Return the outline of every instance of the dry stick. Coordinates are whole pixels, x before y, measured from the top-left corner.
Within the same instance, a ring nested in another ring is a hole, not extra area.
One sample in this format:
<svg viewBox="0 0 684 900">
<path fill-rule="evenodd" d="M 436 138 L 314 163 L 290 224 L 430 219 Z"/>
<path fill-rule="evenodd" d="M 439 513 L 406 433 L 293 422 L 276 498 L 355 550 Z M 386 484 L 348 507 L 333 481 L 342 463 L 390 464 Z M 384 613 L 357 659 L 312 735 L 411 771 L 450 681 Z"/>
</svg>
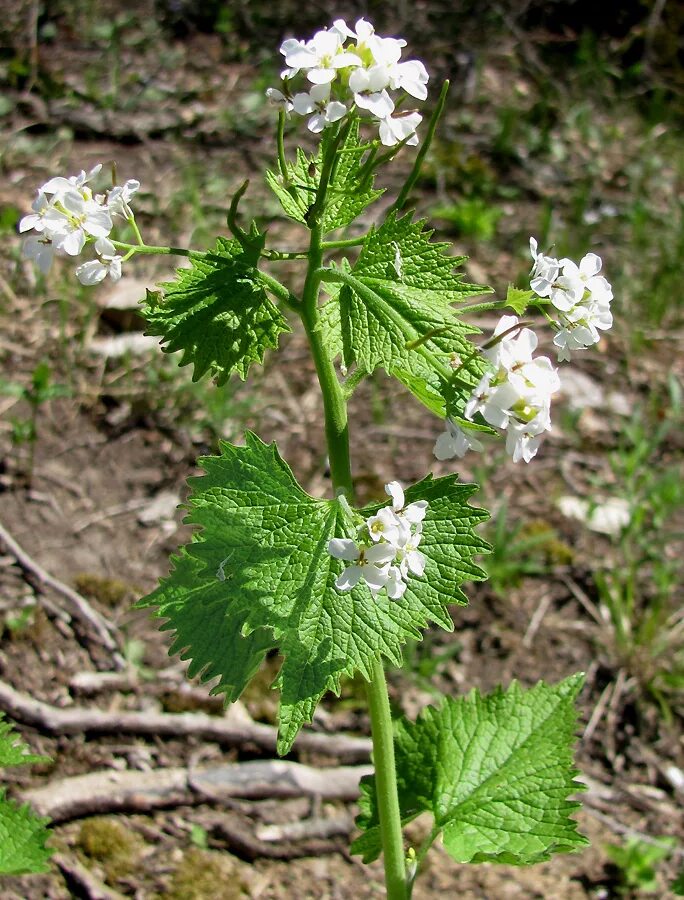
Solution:
<svg viewBox="0 0 684 900">
<path fill-rule="evenodd" d="M 55 853 L 51 859 L 60 870 L 73 896 L 84 897 L 88 900 L 124 900 L 124 895 L 106 886 L 89 870 L 74 857 L 65 853 Z"/>
<path fill-rule="evenodd" d="M 281 799 L 305 796 L 318 797 L 327 800 L 354 800 L 358 798 L 360 777 L 372 773 L 372 766 L 335 767 L 320 769 L 289 761 L 277 760 L 257 760 L 190 769 L 185 767 L 165 768 L 148 771 L 102 771 L 61 779 L 40 787 L 21 792 L 20 798 L 41 815 L 49 816 L 53 823 L 62 822 L 89 815 L 122 812 L 146 813 L 156 809 L 210 802 L 220 803 L 233 799 Z"/>
<path fill-rule="evenodd" d="M 0 539 L 25 573 L 33 577 L 41 587 L 51 588 L 67 600 L 71 606 L 73 615 L 87 626 L 93 634 L 94 639 L 111 653 L 115 667 L 120 670 L 126 668 L 126 663 L 119 651 L 117 642 L 114 637 L 115 626 L 94 610 L 85 598 L 72 588 L 52 576 L 28 555 L 0 523 Z"/>
<path fill-rule="evenodd" d="M 81 734 L 131 734 L 175 738 L 191 736 L 216 742 L 223 745 L 238 746 L 249 743 L 271 752 L 276 750 L 277 730 L 271 726 L 254 722 L 247 723 L 196 712 L 179 714 L 123 711 L 111 712 L 88 708 L 58 708 L 21 693 L 0 680 L 0 709 L 17 722 L 34 727 L 41 731 L 58 735 Z M 319 753 L 347 761 L 368 760 L 372 742 L 367 738 L 302 732 L 297 739 L 295 749 Z"/>
<path fill-rule="evenodd" d="M 298 843 L 280 844 L 262 840 L 252 834 L 247 821 L 237 822 L 224 816 L 220 819 L 215 819 L 209 822 L 212 838 L 221 840 L 232 854 L 248 862 L 261 858 L 285 860 L 302 857 L 316 857 L 326 853 L 339 852 L 347 856 L 346 841 L 315 838 L 306 839 Z"/>
<path fill-rule="evenodd" d="M 268 842 L 291 841 L 314 838 L 325 839 L 339 835 L 349 835 L 354 828 L 354 819 L 350 814 L 344 813 L 336 816 L 310 818 L 299 821 L 259 826 L 254 833 L 259 840 Z"/>
</svg>

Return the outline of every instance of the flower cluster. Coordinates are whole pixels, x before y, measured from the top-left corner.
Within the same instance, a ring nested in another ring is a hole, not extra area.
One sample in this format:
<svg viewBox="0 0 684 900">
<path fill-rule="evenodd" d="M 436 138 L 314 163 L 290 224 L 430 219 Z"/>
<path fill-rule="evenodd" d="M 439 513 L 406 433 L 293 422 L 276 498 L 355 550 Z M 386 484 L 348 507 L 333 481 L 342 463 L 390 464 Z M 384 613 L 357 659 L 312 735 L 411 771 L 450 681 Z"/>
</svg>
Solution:
<svg viewBox="0 0 684 900">
<path fill-rule="evenodd" d="M 131 220 L 133 215 L 128 203 L 141 185 L 137 180 L 131 180 L 102 194 L 93 194 L 90 184 L 103 167 L 99 164 L 88 172 L 82 171 L 79 175 L 66 177 L 60 176 L 52 178 L 40 187 L 32 206 L 33 212 L 20 220 L 19 229 L 21 233 L 33 231 L 25 240 L 23 251 L 25 257 L 34 260 L 40 270 L 46 274 L 50 269 L 55 255 L 74 257 L 79 256 L 87 244 L 93 243 L 96 258 L 83 263 L 76 268 L 76 275 L 82 284 L 91 285 L 101 282 L 108 274 L 114 282 L 121 277 L 122 256 L 117 255 L 115 247 L 109 237 L 113 227 L 113 217 L 119 216 Z"/>
<path fill-rule="evenodd" d="M 537 345 L 537 337 L 530 329 L 521 327 L 516 316 L 504 316 L 496 327 L 493 338 L 483 352 L 494 370 L 485 374 L 465 406 L 463 425 L 447 418 L 445 432 L 439 436 L 434 448 L 436 458 L 442 460 L 464 456 L 469 449 L 482 451 L 483 447 L 477 436 L 478 430 L 467 426 L 465 420 L 473 421 L 474 414 L 480 414 L 487 424 L 507 431 L 506 449 L 515 462 L 522 460 L 529 462 L 536 454 L 544 432 L 550 430 L 550 399 L 560 386 L 559 379 L 548 358 L 531 356 Z M 586 254 L 578 265 L 566 257 L 559 260 L 539 252 L 536 238 L 530 237 L 530 251 L 534 262 L 530 277 L 530 286 L 539 298 L 547 298 L 557 314 L 557 319 L 547 315 L 556 331 L 554 341 L 559 361 L 571 360 L 571 352 L 591 346 L 600 340 L 599 331 L 612 327 L 610 305 L 613 295 L 610 283 L 599 274 L 603 262 L 593 253 Z"/>
<path fill-rule="evenodd" d="M 599 331 L 609 329 L 613 322 L 610 304 L 613 297 L 611 286 L 604 276 L 599 275 L 602 265 L 600 257 L 593 253 L 586 254 L 578 265 L 566 258 L 558 260 L 538 252 L 538 242 L 532 237 L 530 241 L 530 250 L 534 263 L 531 275 L 531 287 L 541 298 L 548 298 L 559 315 L 554 323 L 557 330 L 554 340 L 559 361 L 570 360 L 572 351 L 585 349 L 600 341 Z"/>
<path fill-rule="evenodd" d="M 422 576 L 426 563 L 426 557 L 418 548 L 422 537 L 422 523 L 428 506 L 427 501 L 419 501 L 406 505 L 403 489 L 398 482 L 394 481 L 385 485 L 385 491 L 392 500 L 391 505 L 382 508 L 374 515 L 369 517 L 359 530 L 359 540 L 336 538 L 329 542 L 328 551 L 332 557 L 351 563 L 338 577 L 335 584 L 339 591 L 351 590 L 363 579 L 374 595 L 385 588 L 390 599 L 400 599 L 406 590 L 409 573 Z"/>
<path fill-rule="evenodd" d="M 412 145 L 418 144 L 416 130 L 423 117 L 415 110 L 398 112 L 390 91 L 401 91 L 420 101 L 427 97 L 428 72 L 420 60 L 400 61 L 402 50 L 406 45 L 404 39 L 376 36 L 373 26 L 364 19 L 358 20 L 353 31 L 343 19 L 337 19 L 329 29 L 319 31 L 308 41 L 289 39 L 284 41 L 280 49 L 287 66 L 281 74 L 283 90 L 269 88 L 266 93 L 271 102 L 283 105 L 286 111 L 309 117 L 308 129 L 317 134 L 328 125 L 342 119 L 353 105 L 370 113 L 378 123 L 382 145 L 391 146 L 405 140 Z M 302 71 L 309 83 L 307 91 L 293 93 L 290 83 Z"/>
<path fill-rule="evenodd" d="M 515 463 L 521 460 L 529 462 L 536 454 L 544 432 L 551 430 L 550 411 L 551 396 L 561 387 L 558 375 L 547 356 L 533 357 L 538 339 L 532 329 L 521 327 L 517 316 L 503 316 L 497 325 L 492 339 L 483 353 L 492 367 L 481 379 L 465 406 L 464 417 L 472 422 L 478 413 L 488 425 L 507 431 L 506 448 Z M 435 444 L 435 455 L 440 459 L 463 455 L 469 449 L 482 449 L 482 445 L 472 434 L 449 420 L 446 431 Z"/>
</svg>

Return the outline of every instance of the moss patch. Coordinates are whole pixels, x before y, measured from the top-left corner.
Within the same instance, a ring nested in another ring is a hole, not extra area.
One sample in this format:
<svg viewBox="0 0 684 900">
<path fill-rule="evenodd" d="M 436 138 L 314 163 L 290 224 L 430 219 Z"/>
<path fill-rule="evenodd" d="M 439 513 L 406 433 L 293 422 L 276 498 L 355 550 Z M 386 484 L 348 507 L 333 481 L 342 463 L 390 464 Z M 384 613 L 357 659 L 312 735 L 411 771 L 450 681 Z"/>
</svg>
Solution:
<svg viewBox="0 0 684 900">
<path fill-rule="evenodd" d="M 221 898 L 221 900 L 240 900 L 247 895 L 236 862 L 227 854 L 209 851 L 198 848 L 192 848 L 185 853 L 183 859 L 173 874 L 168 890 L 160 896 L 160 900 L 207 900 L 207 898 Z"/>
<path fill-rule="evenodd" d="M 96 863 L 101 867 L 107 883 L 113 885 L 121 878 L 131 873 L 135 868 L 142 849 L 142 843 L 139 837 L 133 834 L 114 819 L 106 817 L 94 817 L 83 822 L 76 843 L 87 862 Z"/>
</svg>

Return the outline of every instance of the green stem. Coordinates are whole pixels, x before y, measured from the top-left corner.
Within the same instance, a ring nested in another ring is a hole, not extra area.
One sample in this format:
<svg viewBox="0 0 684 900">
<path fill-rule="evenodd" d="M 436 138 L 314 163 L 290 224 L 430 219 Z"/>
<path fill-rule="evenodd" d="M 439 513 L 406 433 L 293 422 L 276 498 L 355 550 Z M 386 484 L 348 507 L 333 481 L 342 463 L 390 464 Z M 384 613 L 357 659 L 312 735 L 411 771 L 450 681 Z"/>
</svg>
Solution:
<svg viewBox="0 0 684 900">
<path fill-rule="evenodd" d="M 422 142 L 411 171 L 397 199 L 388 211 L 388 215 L 393 211 L 399 212 L 403 209 L 414 186 L 419 176 L 421 168 L 434 136 L 436 128 L 443 111 L 446 101 L 450 82 L 446 80 L 443 85 L 434 111 L 431 117 L 426 135 Z"/>
<path fill-rule="evenodd" d="M 286 114 L 282 108 L 279 114 L 277 132 L 277 149 L 279 166 L 284 185 L 287 186 L 289 181 L 284 145 L 284 134 Z"/>
<path fill-rule="evenodd" d="M 261 251 L 261 256 L 264 258 L 276 261 L 299 259 L 304 259 L 308 258 L 308 251 L 283 251 L 275 249 L 265 249 Z"/>
<path fill-rule="evenodd" d="M 323 398 L 326 439 L 334 491 L 346 494 L 349 498 L 353 497 L 346 398 L 329 354 L 323 342 L 319 328 L 318 294 L 321 282 L 320 269 L 322 261 L 321 230 L 318 225 L 311 229 L 308 269 L 302 297 L 302 303 L 299 309 L 309 342 Z"/>
<path fill-rule="evenodd" d="M 322 268 L 323 248 L 323 232 L 320 223 L 325 207 L 327 188 L 332 174 L 337 148 L 343 134 L 341 129 L 323 162 L 319 187 L 308 217 L 310 232 L 309 259 L 300 312 L 309 342 L 323 397 L 326 438 L 334 491 L 350 500 L 354 497 L 351 472 L 346 394 L 321 335 L 318 305 L 318 297 L 322 279 L 328 272 Z M 408 900 L 408 893 L 395 766 L 392 721 L 383 666 L 379 659 L 373 663 L 372 677 L 368 689 L 375 770 L 387 895 L 388 900 Z"/>
<path fill-rule="evenodd" d="M 344 239 L 328 241 L 323 241 L 321 245 L 322 249 L 326 250 L 359 246 L 363 245 L 366 235 L 356 238 Z"/>
<path fill-rule="evenodd" d="M 176 255 L 194 258 L 203 258 L 210 254 L 197 251 L 190 250 L 183 248 L 148 245 L 134 245 L 119 241 L 112 240 L 111 242 L 115 248 L 127 250 L 131 256 L 138 253 L 147 254 Z"/>
<path fill-rule="evenodd" d="M 367 690 L 373 743 L 373 761 L 375 769 L 375 779 L 387 896 L 388 900 L 409 900 L 398 794 L 391 713 L 384 671 L 381 661 L 376 660 L 373 665 L 372 678 Z"/>
<path fill-rule="evenodd" d="M 134 231 L 135 238 L 140 246 L 144 246 L 145 243 L 143 239 L 140 231 L 134 216 L 132 215 L 126 219 Z"/>
<path fill-rule="evenodd" d="M 286 304 L 290 308 L 299 313 L 301 309 L 301 303 L 299 299 L 275 278 L 260 270 L 256 270 L 256 274 L 265 287 L 275 296 Z"/>
<path fill-rule="evenodd" d="M 237 222 L 237 213 L 239 204 L 249 185 L 249 181 L 247 178 L 235 193 L 231 201 L 227 215 L 227 223 L 231 232 L 240 245 L 246 250 L 250 250 L 250 239 L 248 235 Z"/>
</svg>

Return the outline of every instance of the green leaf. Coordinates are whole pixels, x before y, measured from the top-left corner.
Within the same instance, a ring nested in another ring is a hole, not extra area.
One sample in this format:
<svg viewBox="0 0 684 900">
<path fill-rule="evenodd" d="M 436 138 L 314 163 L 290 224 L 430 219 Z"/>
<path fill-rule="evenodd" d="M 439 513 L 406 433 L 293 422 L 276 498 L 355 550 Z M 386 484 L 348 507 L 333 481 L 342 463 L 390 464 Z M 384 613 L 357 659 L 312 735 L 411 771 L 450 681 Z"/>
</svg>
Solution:
<svg viewBox="0 0 684 900">
<path fill-rule="evenodd" d="M 537 296 L 534 291 L 516 288 L 513 284 L 508 284 L 505 306 L 512 308 L 519 316 L 523 316 L 532 300 Z"/>
<path fill-rule="evenodd" d="M 143 313 L 148 323 L 148 334 L 161 336 L 165 352 L 182 351 L 180 365 L 194 364 L 193 380 L 197 381 L 209 370 L 216 379 L 218 385 L 224 384 L 233 370 L 244 380 L 252 362 L 262 362 L 266 350 L 277 347 L 279 335 L 291 330 L 283 315 L 267 296 L 255 269 L 263 239 L 253 228 L 250 236 L 254 241 L 253 249 L 245 251 L 237 241 L 219 238 L 212 254 L 202 258 L 192 258 L 191 267 L 177 269 L 175 281 L 159 285 L 160 291 L 147 293 Z"/>
<path fill-rule="evenodd" d="M 548 859 L 554 853 L 575 851 L 588 843 L 570 816 L 580 805 L 567 797 L 583 788 L 574 778 L 572 751 L 576 721 L 575 700 L 585 678 L 580 673 L 552 687 L 541 682 L 525 691 L 515 681 L 505 692 L 501 689 L 483 697 L 476 689 L 464 698 L 446 699 L 442 705 L 425 709 L 414 724 L 404 718 L 397 723 L 395 743 L 401 814 L 405 824 L 424 811 L 432 813 L 437 831 L 441 833 L 445 849 L 459 862 L 496 862 L 525 866 Z M 374 779 L 362 779 L 361 814 L 356 822 L 365 833 L 352 844 L 352 852 L 362 853 L 366 862 L 376 859 L 381 850 Z"/>
<path fill-rule="evenodd" d="M 4 789 L 0 789 L 0 875 L 16 875 L 26 873 L 35 873 L 48 871 L 48 861 L 52 851 L 46 848 L 45 844 L 49 834 L 46 828 L 47 820 L 36 816 L 27 805 L 20 805 L 6 798 Z M 42 761 L 44 757 L 30 754 L 27 748 L 12 731 L 10 725 L 4 721 L 0 712 L 0 767 L 29 764 Z"/>
<path fill-rule="evenodd" d="M 339 295 L 341 336 L 334 347 L 341 343 L 345 365 L 356 362 L 370 373 L 379 367 L 398 378 L 429 408 L 440 415 L 457 414 L 487 366 L 467 336 L 480 331 L 461 320 L 450 304 L 490 291 L 487 287 L 464 283 L 452 270 L 465 260 L 444 255 L 448 244 L 430 242 L 431 232 L 423 230 L 424 221 L 412 223 L 409 214 L 398 220 L 393 213 L 379 228 L 370 232 L 349 277 L 339 278 L 345 283 Z"/>
<path fill-rule="evenodd" d="M 328 542 L 334 537 L 355 537 L 358 519 L 343 501 L 317 500 L 304 492 L 275 448 L 248 432 L 244 448 L 222 442 L 220 456 L 201 459 L 205 474 L 192 479 L 188 521 L 201 529 L 175 562 L 175 569 L 141 605 L 157 606 L 157 615 L 169 620 L 164 627 L 176 631 L 172 650 L 192 659 L 191 674 L 220 679 L 213 691 L 225 691 L 229 699 L 236 699 L 268 649 L 277 647 L 284 659 L 275 684 L 281 689 L 278 752 L 288 752 L 300 727 L 311 718 L 325 691 L 339 692 L 341 677 L 359 672 L 368 680 L 373 661 L 382 655 L 399 666 L 402 645 L 433 621 L 450 631 L 453 627 L 446 605 L 467 602 L 459 586 L 465 580 L 483 579 L 484 573 L 471 559 L 488 547 L 472 530 L 487 515 L 466 503 L 476 486 L 459 483 L 455 476 L 433 480 L 429 477 L 406 492 L 408 503 L 420 498 L 430 501 L 421 546 L 428 559 L 424 577 L 411 579 L 403 599 L 391 602 L 383 590 L 375 599 L 363 583 L 347 593 L 336 590 L 335 581 L 345 564 L 328 555 Z M 376 506 L 360 513 L 366 517 Z"/>
<path fill-rule="evenodd" d="M 352 223 L 364 209 L 382 195 L 383 191 L 373 189 L 373 177 L 361 178 L 361 161 L 369 146 L 359 142 L 359 120 L 353 119 L 346 137 L 338 150 L 337 163 L 328 187 L 326 204 L 321 224 L 324 234 Z M 323 159 L 335 132 L 329 129 L 324 135 L 316 156 L 308 156 L 298 147 L 296 162 L 287 164 L 289 185 L 285 185 L 281 176 L 270 171 L 266 173 L 267 182 L 279 200 L 287 216 L 307 226 L 307 215 L 318 188 Z"/>
</svg>

